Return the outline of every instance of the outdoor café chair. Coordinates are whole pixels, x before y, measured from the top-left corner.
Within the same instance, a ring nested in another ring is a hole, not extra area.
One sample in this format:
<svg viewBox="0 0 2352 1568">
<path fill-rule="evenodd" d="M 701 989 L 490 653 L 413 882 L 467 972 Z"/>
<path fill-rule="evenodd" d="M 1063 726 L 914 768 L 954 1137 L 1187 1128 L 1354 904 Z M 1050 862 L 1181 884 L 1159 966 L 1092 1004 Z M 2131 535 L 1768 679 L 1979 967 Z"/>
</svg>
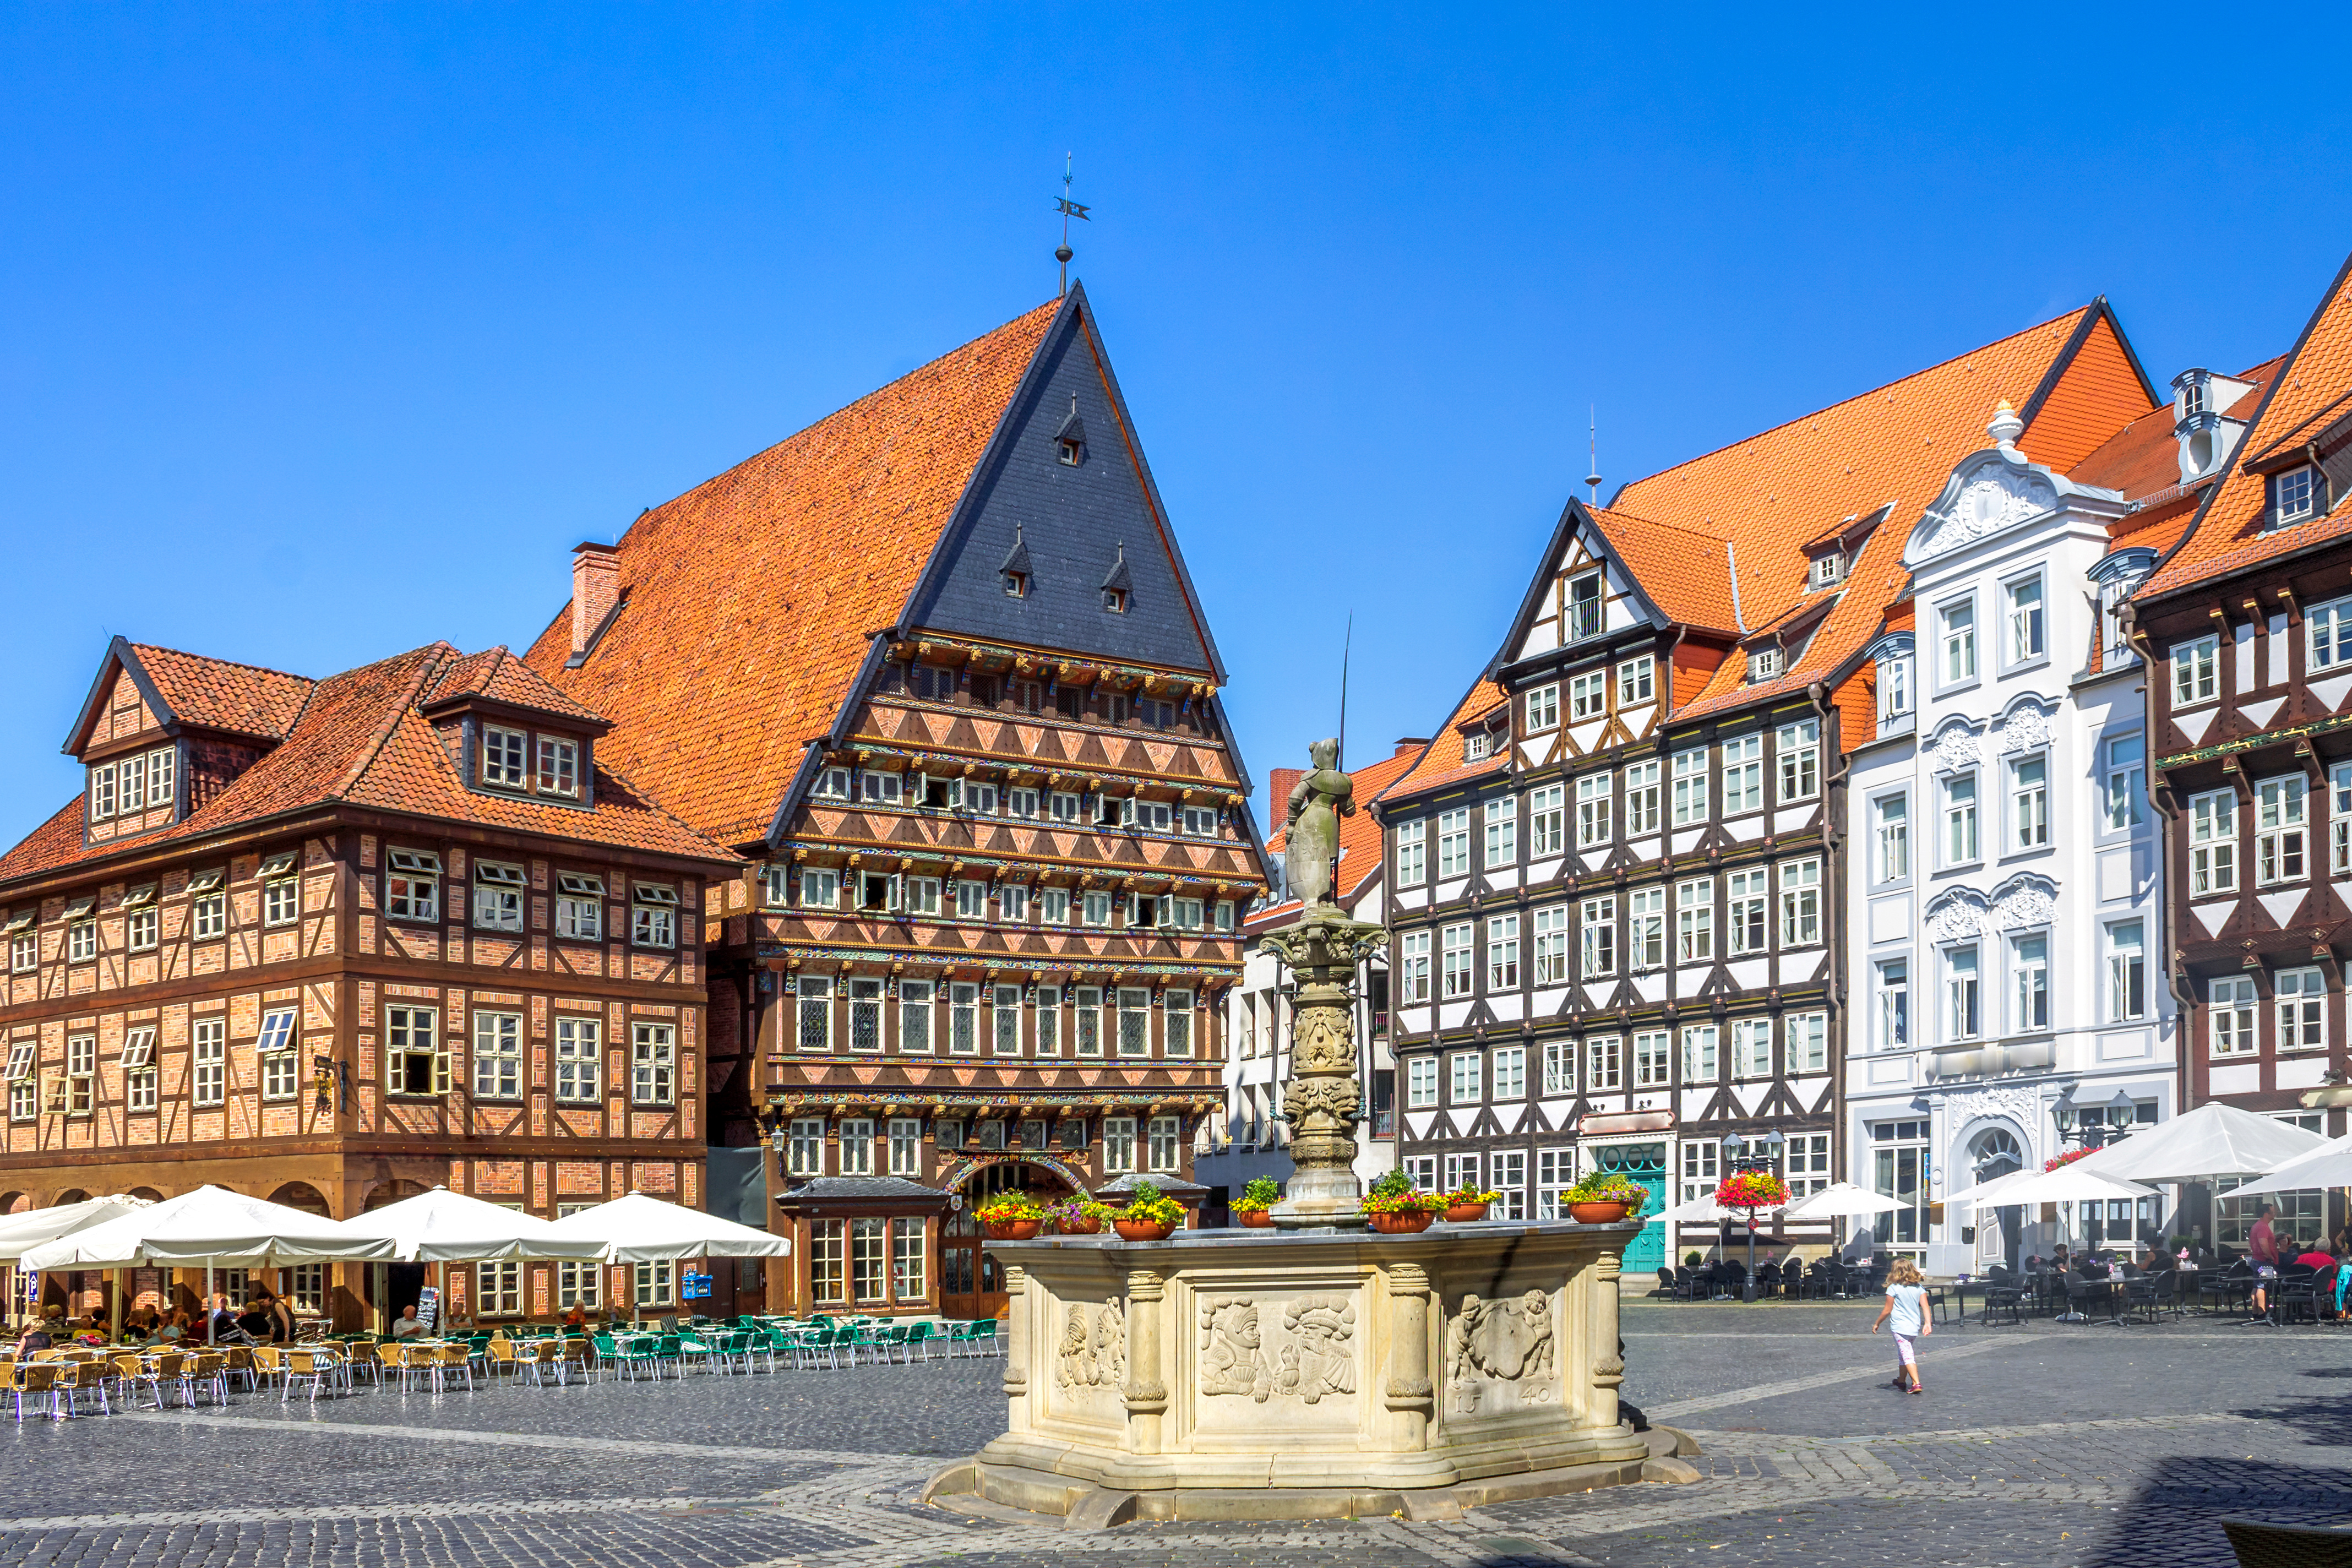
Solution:
<svg viewBox="0 0 2352 1568">
<path fill-rule="evenodd" d="M 2227 1312 L 2233 1303 L 2249 1300 L 2253 1284 L 2252 1268 L 2242 1258 L 2225 1269 L 2207 1268 L 2201 1271 L 2197 1286 L 2200 1311 Z"/>
<path fill-rule="evenodd" d="M 14 1399 L 16 1419 L 20 1422 L 24 1419 L 26 1405 L 28 1399 L 37 1401 L 49 1415 L 58 1414 L 56 1380 L 60 1363 L 28 1361 L 15 1365 L 5 1388 Z"/>
<path fill-rule="evenodd" d="M 306 1382 L 310 1388 L 309 1398 L 314 1403 L 320 1393 L 333 1378 L 336 1357 L 331 1352 L 319 1348 L 303 1347 L 286 1351 L 280 1359 L 281 1405 L 289 1401 L 293 1385 Z"/>
<path fill-rule="evenodd" d="M 473 1391 L 470 1347 L 464 1344 L 441 1344 L 427 1351 L 435 1392 L 444 1391 L 450 1377 L 462 1377 L 469 1393 Z"/>
<path fill-rule="evenodd" d="M 2318 1321 L 2317 1301 L 2318 1275 L 2313 1268 L 2299 1264 L 2286 1264 L 2281 1268 L 2278 1282 L 2270 1296 L 2273 1321 L 2283 1323 L 2301 1310 L 2307 1310 L 2315 1323 Z"/>
<path fill-rule="evenodd" d="M 937 1342 L 934 1337 L 934 1325 L 926 1319 L 911 1324 L 908 1329 L 908 1344 L 910 1355 L 917 1353 L 926 1362 L 935 1359 L 931 1352 L 931 1346 Z"/>
<path fill-rule="evenodd" d="M 566 1382 L 573 1372 L 577 1372 L 583 1381 L 593 1382 L 596 1363 L 589 1340 L 580 1336 L 570 1336 L 559 1341 L 562 1353 L 559 1364 L 559 1383 Z"/>
<path fill-rule="evenodd" d="M 85 1395 L 95 1395 L 101 1413 L 111 1414 L 105 1385 L 114 1370 L 110 1363 L 99 1360 L 84 1360 L 59 1369 L 53 1384 L 58 1403 L 58 1415 L 65 1417 L 81 1414 L 80 1399 Z"/>
<path fill-rule="evenodd" d="M 2144 1274 L 2126 1279 L 2125 1287 L 2125 1317 L 2148 1322 L 2155 1322 L 2173 1300 L 2173 1272 L 2169 1269 L 2158 1274 Z"/>
<path fill-rule="evenodd" d="M 248 1358 L 255 1375 L 263 1384 L 272 1383 L 278 1380 L 283 1371 L 282 1352 L 274 1346 L 259 1345 L 248 1350 L 241 1350 L 232 1352 L 232 1366 L 236 1365 L 234 1356 L 241 1353 Z"/>
<path fill-rule="evenodd" d="M 197 1352 L 190 1354 L 182 1363 L 181 1386 L 184 1401 L 192 1409 L 196 1404 L 198 1392 L 210 1392 L 216 1405 L 226 1406 L 228 1403 L 229 1388 L 226 1355 L 218 1352 Z"/>
<path fill-rule="evenodd" d="M 535 1385 L 546 1386 L 551 1371 L 559 1384 L 562 1380 L 563 1351 L 560 1341 L 542 1339 L 531 1342 L 528 1346 L 529 1358 L 520 1363 L 527 1368 Z"/>
<path fill-rule="evenodd" d="M 485 1382 L 494 1386 L 497 1373 L 504 1370 L 510 1383 L 520 1377 L 521 1365 L 515 1342 L 500 1336 L 493 1338 L 488 1348 L 488 1359 Z"/>
</svg>

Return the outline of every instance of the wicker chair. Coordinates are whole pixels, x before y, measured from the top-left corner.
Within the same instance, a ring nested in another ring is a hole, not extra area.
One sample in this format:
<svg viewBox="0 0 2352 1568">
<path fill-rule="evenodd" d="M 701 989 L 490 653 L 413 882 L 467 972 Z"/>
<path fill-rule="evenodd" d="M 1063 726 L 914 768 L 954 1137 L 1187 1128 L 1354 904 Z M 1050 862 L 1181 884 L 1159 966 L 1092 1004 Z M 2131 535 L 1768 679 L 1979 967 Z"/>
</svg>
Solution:
<svg viewBox="0 0 2352 1568">
<path fill-rule="evenodd" d="M 16 1417 L 20 1423 L 24 1418 L 26 1405 L 28 1399 L 38 1401 L 45 1407 L 45 1413 L 54 1415 L 58 1411 L 55 1382 L 60 1363 L 27 1360 L 13 1367 L 5 1390 L 14 1398 Z"/>
</svg>

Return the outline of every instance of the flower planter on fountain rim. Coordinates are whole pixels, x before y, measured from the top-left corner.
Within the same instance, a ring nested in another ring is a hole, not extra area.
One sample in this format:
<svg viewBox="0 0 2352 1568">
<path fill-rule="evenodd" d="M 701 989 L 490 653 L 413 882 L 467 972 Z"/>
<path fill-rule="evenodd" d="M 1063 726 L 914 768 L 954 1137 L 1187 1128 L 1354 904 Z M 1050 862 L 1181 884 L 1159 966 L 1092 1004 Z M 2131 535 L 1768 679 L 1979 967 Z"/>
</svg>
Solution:
<svg viewBox="0 0 2352 1568">
<path fill-rule="evenodd" d="M 1628 1217 L 1632 1205 L 1622 1202 L 1572 1202 L 1568 1205 L 1570 1217 L 1579 1224 L 1612 1224 L 1621 1222 Z"/>
<path fill-rule="evenodd" d="M 1394 1211 L 1368 1211 L 1364 1217 L 1371 1229 L 1385 1234 L 1410 1234 L 1427 1230 L 1434 1216 L 1432 1211 L 1417 1208 Z"/>
<path fill-rule="evenodd" d="M 1059 1222 L 1056 1227 L 1060 1234 L 1072 1236 L 1080 1235 L 1097 1235 L 1101 1231 L 1102 1224 L 1099 1219 L 1075 1219 Z"/>
<path fill-rule="evenodd" d="M 1486 1203 L 1450 1205 L 1444 1212 L 1444 1217 L 1450 1223 L 1473 1223 L 1485 1220 L 1491 1205 Z"/>
<path fill-rule="evenodd" d="M 1269 1210 L 1257 1209 L 1234 1211 L 1240 1226 L 1250 1228 L 1271 1228 L 1274 1223 Z"/>
<path fill-rule="evenodd" d="M 1044 1221 L 1042 1217 L 998 1222 L 982 1222 L 987 1237 L 993 1240 L 1013 1241 L 1024 1241 L 1036 1238 L 1043 1230 Z"/>
<path fill-rule="evenodd" d="M 1124 1241 L 1164 1241 L 1173 1233 L 1174 1224 L 1171 1222 L 1118 1217 L 1113 1221 L 1115 1231 Z"/>
</svg>

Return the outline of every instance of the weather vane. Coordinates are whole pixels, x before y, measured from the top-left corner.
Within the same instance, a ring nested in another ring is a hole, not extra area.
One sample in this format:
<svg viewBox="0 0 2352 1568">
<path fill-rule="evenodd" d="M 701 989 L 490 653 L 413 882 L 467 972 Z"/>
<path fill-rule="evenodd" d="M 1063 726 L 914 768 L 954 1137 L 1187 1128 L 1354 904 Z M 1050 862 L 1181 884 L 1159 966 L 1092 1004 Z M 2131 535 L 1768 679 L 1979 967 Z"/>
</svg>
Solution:
<svg viewBox="0 0 2352 1568">
<path fill-rule="evenodd" d="M 1067 265 L 1075 254 L 1068 243 L 1069 219 L 1074 216 L 1084 221 L 1091 221 L 1087 206 L 1071 200 L 1074 154 L 1066 153 L 1065 190 L 1057 204 L 1057 211 L 1064 216 L 1062 239 L 1055 253 L 1060 267 L 1060 293 L 1066 296 L 1067 286 Z"/>
</svg>

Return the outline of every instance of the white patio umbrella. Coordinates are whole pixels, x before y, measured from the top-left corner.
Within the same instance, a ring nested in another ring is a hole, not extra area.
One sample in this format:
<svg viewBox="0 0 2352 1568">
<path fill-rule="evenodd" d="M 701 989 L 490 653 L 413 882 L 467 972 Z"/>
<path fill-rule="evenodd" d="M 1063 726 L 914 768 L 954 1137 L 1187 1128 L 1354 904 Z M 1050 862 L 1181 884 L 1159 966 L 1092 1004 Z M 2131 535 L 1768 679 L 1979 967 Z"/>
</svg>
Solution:
<svg viewBox="0 0 2352 1568">
<path fill-rule="evenodd" d="M 1745 1212 L 1720 1207 L 1715 1203 L 1712 1193 L 1647 1217 L 1653 1220 L 1670 1224 L 1718 1226 L 1726 1222 L 1745 1223 Z"/>
<path fill-rule="evenodd" d="M 343 1223 L 207 1184 L 191 1193 L 144 1206 L 27 1249 L 22 1256 L 22 1266 L 34 1269 L 97 1269 L 162 1264 L 269 1266 L 325 1260 L 388 1259 L 395 1255 L 393 1241 L 354 1234 Z"/>
<path fill-rule="evenodd" d="M 1853 1184 L 1841 1182 L 1804 1197 L 1782 1211 L 1782 1221 L 1810 1220 L 1871 1215 L 1896 1211 L 1911 1205 L 1899 1199 L 1869 1192 Z"/>
<path fill-rule="evenodd" d="M 1971 1187 L 1947 1195 L 1942 1201 L 1947 1208 L 1977 1208 L 2011 1206 L 2014 1201 L 2004 1195 L 2009 1188 L 2019 1185 L 2042 1173 L 2021 1167 Z"/>
<path fill-rule="evenodd" d="M 2319 1149 L 2326 1142 L 2320 1135 L 2215 1100 L 2104 1149 L 2069 1166 L 2137 1183 L 2200 1182 L 2225 1175 L 2267 1175 L 2290 1161 Z"/>
<path fill-rule="evenodd" d="M 2004 1187 L 1999 1195 L 1999 1206 L 2091 1202 L 2157 1196 L 2152 1188 L 2087 1168 L 2088 1158 L 2032 1175 L 2013 1185 Z"/>
<path fill-rule="evenodd" d="M 587 1238 L 601 1244 L 603 1258 L 614 1264 L 721 1257 L 789 1257 L 792 1248 L 787 1238 L 633 1191 L 621 1198 L 585 1209 L 551 1223 L 551 1230 L 567 1239 Z"/>
<path fill-rule="evenodd" d="M 2352 1186 L 2352 1135 L 2327 1142 L 2283 1164 L 2265 1178 L 2233 1188 L 2228 1195 L 2233 1197 L 2272 1193 L 2347 1186 Z"/>
<path fill-rule="evenodd" d="M 26 1249 L 151 1205 L 153 1201 L 118 1194 L 0 1217 L 0 1263 L 15 1262 Z"/>
<path fill-rule="evenodd" d="M 602 1257 L 605 1244 L 591 1237 L 564 1235 L 551 1222 L 439 1187 L 361 1215 L 343 1224 L 352 1234 L 391 1240 L 397 1249 L 393 1256 L 402 1262 L 486 1261 L 521 1258 L 593 1259 Z"/>
</svg>

